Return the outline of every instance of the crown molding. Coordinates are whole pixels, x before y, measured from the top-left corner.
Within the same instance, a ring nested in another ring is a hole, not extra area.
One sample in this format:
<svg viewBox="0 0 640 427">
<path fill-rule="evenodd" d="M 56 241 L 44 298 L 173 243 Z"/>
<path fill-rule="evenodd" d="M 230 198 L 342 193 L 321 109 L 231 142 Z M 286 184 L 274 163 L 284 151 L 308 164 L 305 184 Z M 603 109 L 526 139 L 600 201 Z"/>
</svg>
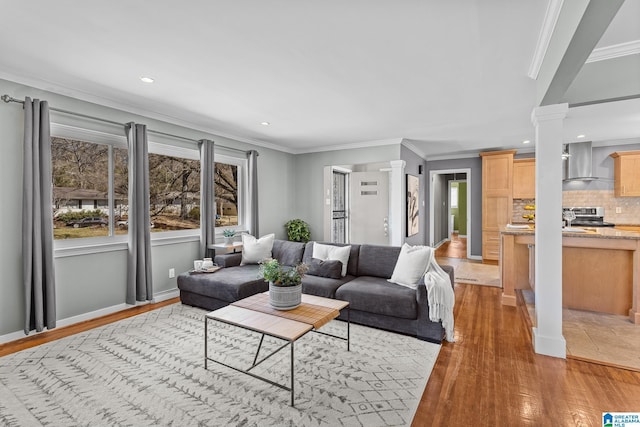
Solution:
<svg viewBox="0 0 640 427">
<path fill-rule="evenodd" d="M 535 51 L 529 68 L 528 75 L 532 79 L 536 80 L 540 71 L 543 61 L 547 51 L 563 5 L 563 0 L 550 0 L 548 5 L 538 39 Z"/>
<path fill-rule="evenodd" d="M 401 145 L 405 146 L 407 148 L 412 151 L 419 156 L 424 160 L 426 160 L 426 153 L 422 150 L 418 148 L 415 144 L 406 139 L 402 139 Z"/>
<path fill-rule="evenodd" d="M 640 54 L 640 40 L 635 40 L 610 46 L 594 49 L 587 59 L 585 63 L 589 63 L 607 60 L 630 55 Z"/>
<path fill-rule="evenodd" d="M 351 149 L 368 148 L 377 146 L 392 145 L 400 145 L 402 142 L 402 138 L 394 138 L 390 139 L 378 140 L 344 144 L 339 144 L 328 146 L 319 147 L 306 149 L 297 149 L 292 151 L 293 154 L 306 154 L 318 152 L 334 151 Z"/>
</svg>

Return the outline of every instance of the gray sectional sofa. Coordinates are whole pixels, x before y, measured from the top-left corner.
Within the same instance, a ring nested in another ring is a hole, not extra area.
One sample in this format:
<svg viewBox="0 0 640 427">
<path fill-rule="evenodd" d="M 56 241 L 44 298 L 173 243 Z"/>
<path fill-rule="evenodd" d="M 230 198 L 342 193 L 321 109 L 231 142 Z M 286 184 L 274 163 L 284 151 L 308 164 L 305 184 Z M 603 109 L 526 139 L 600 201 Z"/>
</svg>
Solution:
<svg viewBox="0 0 640 427">
<path fill-rule="evenodd" d="M 307 274 L 302 281 L 303 293 L 348 301 L 350 305 L 350 318 L 352 322 L 414 336 L 423 340 L 440 343 L 444 333 L 441 322 L 430 322 L 426 288 L 422 283 L 415 289 L 397 285 L 387 281 L 392 275 L 401 247 L 351 244 L 346 277 L 332 278 Z M 234 301 L 268 290 L 268 284 L 260 277 L 258 265 L 241 265 L 242 253 L 217 255 L 214 261 L 223 268 L 214 273 L 206 274 L 183 273 L 177 278 L 181 301 L 185 304 L 212 310 L 225 306 Z M 303 243 L 275 240 L 271 255 L 283 265 L 294 266 L 301 262 L 312 263 L 313 242 Z M 450 275 L 452 285 L 454 281 L 453 266 L 441 266 Z M 339 318 L 346 320 L 347 313 L 344 309 Z"/>
</svg>

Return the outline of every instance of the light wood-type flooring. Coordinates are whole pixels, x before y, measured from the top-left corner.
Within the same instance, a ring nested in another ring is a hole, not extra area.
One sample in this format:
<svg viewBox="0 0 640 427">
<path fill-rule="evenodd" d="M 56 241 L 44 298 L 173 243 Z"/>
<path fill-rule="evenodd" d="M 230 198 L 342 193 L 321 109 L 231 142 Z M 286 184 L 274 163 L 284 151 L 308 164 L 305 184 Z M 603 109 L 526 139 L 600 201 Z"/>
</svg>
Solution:
<svg viewBox="0 0 640 427">
<path fill-rule="evenodd" d="M 437 257 L 460 258 L 467 258 L 467 237 L 460 237 L 458 233 L 453 233 L 450 240 L 445 242 L 439 246 L 436 250 L 435 255 Z"/>
<path fill-rule="evenodd" d="M 444 343 L 427 385 L 412 425 L 423 426 L 602 426 L 602 413 L 608 411 L 631 412 L 640 410 L 640 373 L 576 360 L 566 360 L 535 354 L 531 342 L 531 327 L 523 300 L 517 308 L 501 305 L 501 288 L 456 283 L 455 332 L 457 343 Z"/>
<path fill-rule="evenodd" d="M 412 425 L 419 426 L 601 426 L 602 411 L 640 411 L 640 373 L 574 360 L 564 360 L 534 354 L 531 344 L 531 328 L 523 301 L 519 307 L 502 306 L 500 297 L 501 289 L 492 287 L 456 284 L 455 331 L 456 343 L 444 343 L 425 390 Z M 0 346 L 0 356 L 4 355 L 109 323 L 176 302 L 177 298 L 160 303 L 137 307 L 71 326 L 59 328 Z"/>
</svg>

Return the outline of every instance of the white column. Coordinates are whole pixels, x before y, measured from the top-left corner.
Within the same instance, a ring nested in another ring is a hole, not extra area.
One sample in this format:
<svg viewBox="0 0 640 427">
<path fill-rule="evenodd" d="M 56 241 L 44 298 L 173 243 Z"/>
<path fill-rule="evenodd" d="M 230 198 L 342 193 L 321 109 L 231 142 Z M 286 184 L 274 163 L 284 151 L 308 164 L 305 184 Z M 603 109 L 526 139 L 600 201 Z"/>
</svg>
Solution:
<svg viewBox="0 0 640 427">
<path fill-rule="evenodd" d="M 563 122 L 568 110 L 568 104 L 558 104 L 535 108 L 532 114 L 532 119 L 536 133 L 536 215 L 535 238 L 535 306 L 537 327 L 533 327 L 533 345 L 536 353 L 562 358 L 566 358 L 566 342 L 562 334 L 562 223 L 561 219 L 562 207 L 562 172 Z"/>
<path fill-rule="evenodd" d="M 401 246 L 405 240 L 406 220 L 406 189 L 405 170 L 406 162 L 402 160 L 389 161 L 391 166 L 389 194 L 389 244 L 395 246 Z"/>
</svg>

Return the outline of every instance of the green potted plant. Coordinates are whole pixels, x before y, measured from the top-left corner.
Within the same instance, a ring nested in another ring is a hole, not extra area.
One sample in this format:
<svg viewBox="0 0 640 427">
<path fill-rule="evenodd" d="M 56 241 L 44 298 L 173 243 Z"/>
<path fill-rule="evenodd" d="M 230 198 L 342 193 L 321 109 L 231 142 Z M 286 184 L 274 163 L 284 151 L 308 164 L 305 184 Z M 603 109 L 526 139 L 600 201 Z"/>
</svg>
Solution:
<svg viewBox="0 0 640 427">
<path fill-rule="evenodd" d="M 309 241 L 311 236 L 310 231 L 309 225 L 304 221 L 300 219 L 293 219 L 284 224 L 287 231 L 288 238 L 290 241 L 303 242 L 305 243 Z"/>
<path fill-rule="evenodd" d="M 301 263 L 294 267 L 289 267 L 281 266 L 277 259 L 270 259 L 260 263 L 260 272 L 263 278 L 269 282 L 269 300 L 272 307 L 279 310 L 289 310 L 300 306 L 302 289 L 301 281 L 308 269 L 308 265 Z"/>
<path fill-rule="evenodd" d="M 233 240 L 236 234 L 236 231 L 232 229 L 224 229 L 223 231 L 223 235 L 225 243 L 226 244 L 228 245 L 233 243 Z"/>
</svg>

